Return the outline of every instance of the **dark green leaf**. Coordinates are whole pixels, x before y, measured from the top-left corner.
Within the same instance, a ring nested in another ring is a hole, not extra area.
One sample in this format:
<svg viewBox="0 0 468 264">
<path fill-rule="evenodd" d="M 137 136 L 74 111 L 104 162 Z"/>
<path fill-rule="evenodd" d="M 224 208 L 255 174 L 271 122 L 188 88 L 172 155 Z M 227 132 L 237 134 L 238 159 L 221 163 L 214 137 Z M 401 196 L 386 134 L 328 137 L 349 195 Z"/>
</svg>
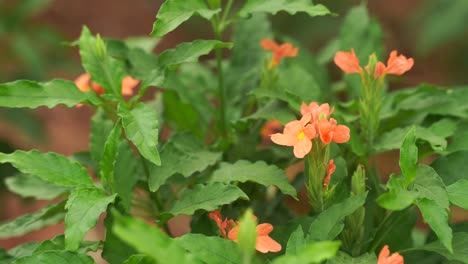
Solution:
<svg viewBox="0 0 468 264">
<path fill-rule="evenodd" d="M 113 193 L 115 192 L 114 188 L 115 186 L 114 182 L 115 174 L 115 170 L 114 170 L 118 155 L 119 146 L 122 141 L 121 133 L 122 131 L 121 123 L 117 121 L 115 125 L 110 133 L 104 145 L 102 154 L 101 159 L 99 162 L 99 170 L 102 184 L 106 187 L 110 189 Z"/>
<path fill-rule="evenodd" d="M 286 255 L 297 255 L 300 251 L 307 243 L 305 239 L 305 235 L 304 233 L 301 225 L 298 225 L 297 229 L 292 233 L 291 234 L 288 240 L 286 250 Z"/>
<path fill-rule="evenodd" d="M 129 110 L 124 107 L 119 107 L 118 114 L 122 119 L 122 123 L 126 133 L 126 135 L 135 145 L 143 157 L 144 157 L 156 165 L 161 165 L 161 162 L 157 148 L 158 140 L 158 115 L 154 108 L 147 104 L 143 103 L 139 103 L 131 110 Z"/>
<path fill-rule="evenodd" d="M 159 86 L 163 83 L 165 76 L 165 72 L 163 68 L 159 62 L 158 57 L 152 54 L 147 53 L 140 49 L 132 49 L 128 51 L 128 57 L 130 68 L 130 72 L 133 77 L 138 79 L 142 81 L 140 94 L 144 91 L 147 86 Z"/>
<path fill-rule="evenodd" d="M 413 127 L 406 135 L 404 140 L 401 146 L 400 153 L 400 157 L 399 164 L 406 183 L 405 186 L 407 186 L 413 182 L 416 176 L 416 172 L 418 157 L 418 150 L 416 146 L 416 133 Z"/>
<path fill-rule="evenodd" d="M 241 255 L 236 244 L 232 241 L 228 239 L 217 237 L 211 237 L 199 234 L 190 234 L 190 233 L 175 239 L 182 247 L 193 254 L 199 259 L 207 263 L 218 264 L 230 263 L 233 264 L 238 264 L 242 263 L 241 259 Z"/>
<path fill-rule="evenodd" d="M 64 202 L 57 204 L 48 206 L 34 213 L 21 216 L 11 221 L 0 225 L 0 238 L 4 238 L 11 237 L 20 236 L 33 231 L 43 228 L 43 227 L 55 224 L 61 221 L 65 215 L 64 206 Z"/>
<path fill-rule="evenodd" d="M 150 257 L 142 254 L 137 254 L 139 255 L 134 255 L 129 258 L 122 263 L 124 264 L 155 264 L 154 260 Z"/>
<path fill-rule="evenodd" d="M 162 4 L 156 17 L 151 34 L 160 37 L 170 32 L 194 15 L 198 15 L 208 20 L 214 15 L 221 11 L 220 9 L 212 10 L 206 5 L 205 1 L 201 0 L 169 0 Z"/>
<path fill-rule="evenodd" d="M 365 254 L 358 257 L 352 257 L 343 252 L 339 252 L 337 256 L 328 261 L 327 264 L 373 264 L 377 263 L 377 257 L 373 254 L 365 253 Z"/>
<path fill-rule="evenodd" d="M 215 182 L 207 185 L 198 184 L 194 186 L 194 188 L 185 192 L 181 200 L 177 200 L 169 212 L 174 215 L 182 214 L 191 215 L 197 210 L 202 209 L 208 211 L 212 211 L 216 209 L 221 205 L 228 204 L 240 198 L 248 200 L 248 196 L 238 187 Z"/>
<path fill-rule="evenodd" d="M 285 124 L 291 121 L 296 119 L 295 115 L 278 102 L 271 102 L 265 106 L 261 108 L 260 108 L 254 113 L 239 120 L 242 121 L 262 119 L 267 120 L 275 119 L 279 121 L 280 123 Z"/>
<path fill-rule="evenodd" d="M 426 198 L 435 202 L 442 208 L 447 209 L 449 208 L 449 201 L 447 191 L 444 184 L 442 180 L 435 170 L 431 167 L 423 164 L 417 166 L 416 176 L 414 184 L 414 189 L 418 190 L 418 196 L 421 198 Z"/>
<path fill-rule="evenodd" d="M 459 151 L 453 153 L 449 155 L 440 157 L 434 161 L 431 165 L 436 171 L 444 181 L 445 185 L 450 185 L 462 179 L 466 179 L 466 175 L 464 172 L 468 171 L 468 162 L 466 162 L 468 158 L 468 151 Z"/>
<path fill-rule="evenodd" d="M 232 48 L 232 43 L 225 43 L 220 41 L 214 40 L 196 40 L 192 42 L 180 44 L 173 49 L 165 50 L 159 57 L 159 62 L 163 65 L 169 66 L 178 64 L 186 62 L 197 62 L 199 57 L 206 55 L 215 49 L 228 48 Z"/>
<path fill-rule="evenodd" d="M 447 190 L 450 202 L 455 205 L 465 209 L 468 210 L 468 180 L 464 179 L 462 179 L 448 186 L 447 185 Z"/>
<path fill-rule="evenodd" d="M 65 250 L 65 240 L 64 235 L 60 235 L 55 237 L 51 240 L 46 240 L 38 244 L 38 245 L 34 250 L 32 253 L 35 255 L 46 251 L 55 250 Z M 81 253 L 85 254 L 89 251 L 91 251 L 95 252 L 99 249 L 100 241 L 85 241 L 80 244 L 79 250 L 78 248 L 77 253 Z"/>
<path fill-rule="evenodd" d="M 420 210 L 424 220 L 431 228 L 436 234 L 441 242 L 449 252 L 453 253 L 452 242 L 452 230 L 448 224 L 448 214 L 447 209 L 441 207 L 434 201 L 425 198 L 418 201 L 417 204 Z"/>
<path fill-rule="evenodd" d="M 265 12 L 275 14 L 280 11 L 284 11 L 290 14 L 295 14 L 298 12 L 304 12 L 311 16 L 321 16 L 330 14 L 330 11 L 324 6 L 320 4 L 316 5 L 313 4 L 312 1 L 306 0 L 248 0 L 244 7 L 240 10 L 239 15 L 244 17 L 250 14 L 260 12 Z"/>
<path fill-rule="evenodd" d="M 297 199 L 297 193 L 294 187 L 290 184 L 284 171 L 273 165 L 269 165 L 262 161 L 258 161 L 254 163 L 244 160 L 240 160 L 233 164 L 225 163 L 221 163 L 219 169 L 215 171 L 210 179 L 210 182 L 221 182 L 225 183 L 234 182 L 242 182 L 251 181 L 266 186 L 276 185 L 284 194 L 287 194 Z"/>
<path fill-rule="evenodd" d="M 43 200 L 50 200 L 58 197 L 68 192 L 69 190 L 68 188 L 60 187 L 40 179 L 38 177 L 26 174 L 19 174 L 5 179 L 5 183 L 7 187 L 10 191 L 15 193 L 23 197 L 32 197 L 36 199 Z"/>
<path fill-rule="evenodd" d="M 168 178 L 177 173 L 181 174 L 185 177 L 188 177 L 192 175 L 196 172 L 202 171 L 208 167 L 214 165 L 221 157 L 222 153 L 209 151 L 202 146 L 194 137 L 189 134 L 177 134 L 161 149 L 161 156 L 162 166 L 153 165 L 150 169 L 149 186 L 152 192 L 156 191 L 165 183 Z"/>
<path fill-rule="evenodd" d="M 408 250 L 423 250 L 435 252 L 445 257 L 449 260 L 455 261 L 459 261 L 463 263 L 468 263 L 468 233 L 455 233 L 453 236 L 453 252 L 449 252 L 445 246 L 439 241 L 433 242 L 420 247 Z"/>
<path fill-rule="evenodd" d="M 408 133 L 413 126 L 409 127 L 399 127 L 385 133 L 381 136 L 374 147 L 376 151 L 381 152 L 396 149 L 400 149 L 406 134 Z M 418 139 L 428 142 L 433 150 L 441 151 L 446 148 L 447 142 L 442 135 L 432 132 L 432 128 L 428 128 L 417 126 L 415 132 L 417 140 Z"/>
<path fill-rule="evenodd" d="M 288 255 L 276 258 L 272 263 L 276 264 L 280 264 L 299 263 L 307 264 L 311 263 L 312 264 L 321 263 L 326 260 L 334 257 L 337 253 L 340 247 L 341 243 L 340 241 L 323 241 L 319 242 L 313 243 L 307 245 L 303 248 L 301 250 L 297 255 Z"/>
<path fill-rule="evenodd" d="M 78 103 L 82 102 L 86 99 L 86 95 L 77 88 L 73 82 L 65 80 L 57 80 L 59 79 L 43 83 L 31 81 L 23 80 L 7 83 L 0 84 L 0 106 L 5 107 L 19 107 L 36 108 L 40 106 L 45 106 L 49 108 L 53 108 L 59 104 L 63 104 L 69 107 L 73 107 Z"/>
<path fill-rule="evenodd" d="M 108 196 L 101 190 L 96 188 L 76 188 L 71 194 L 65 207 L 68 211 L 65 217 L 65 236 L 66 248 L 70 250 L 77 250 L 84 236 L 91 228 L 95 226 L 100 215 L 106 210 L 108 205 L 114 201 L 116 195 Z"/>
<path fill-rule="evenodd" d="M 91 121 L 91 130 L 89 148 L 90 154 L 94 162 L 97 164 L 101 161 L 102 155 L 105 143 L 113 127 L 113 122 L 107 118 L 104 111 L 99 108 L 92 118 Z"/>
<path fill-rule="evenodd" d="M 131 201 L 134 193 L 134 189 L 135 185 L 140 178 L 143 173 L 137 169 L 139 169 L 140 162 L 128 143 L 124 141 L 120 145 L 116 162 L 114 172 L 115 177 L 113 190 L 118 194 L 124 208 L 127 210 L 130 208 Z"/>
<path fill-rule="evenodd" d="M 47 251 L 34 255 L 22 258 L 15 261 L 14 264 L 55 264 L 59 263 L 76 264 L 93 264 L 94 262 L 92 258 L 88 255 L 70 251 L 60 250 L 50 250 L 52 251 Z"/>
<path fill-rule="evenodd" d="M 71 160 L 61 155 L 54 153 L 42 153 L 36 150 L 26 152 L 24 151 L 16 151 L 10 154 L 0 153 L 0 163 L 9 162 L 20 171 L 26 174 L 30 174 L 36 176 L 45 181 L 50 182 L 56 185 L 66 187 L 89 186 L 93 186 L 93 183 L 86 169 L 78 163 Z"/>
</svg>

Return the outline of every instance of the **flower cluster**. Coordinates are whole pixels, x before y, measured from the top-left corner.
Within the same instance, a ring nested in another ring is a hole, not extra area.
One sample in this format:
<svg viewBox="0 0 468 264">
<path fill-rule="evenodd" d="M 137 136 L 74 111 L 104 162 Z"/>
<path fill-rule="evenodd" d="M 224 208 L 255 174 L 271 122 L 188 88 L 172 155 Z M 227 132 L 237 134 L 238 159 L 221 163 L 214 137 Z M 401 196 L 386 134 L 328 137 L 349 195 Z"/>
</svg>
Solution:
<svg viewBox="0 0 468 264">
<path fill-rule="evenodd" d="M 298 50 L 298 48 L 289 43 L 286 43 L 279 45 L 277 43 L 270 39 L 265 39 L 261 41 L 261 46 L 266 50 L 271 50 L 273 53 L 273 57 L 269 65 L 270 69 L 277 66 L 280 62 L 282 58 L 287 57 L 293 57 L 297 56 Z"/>
<path fill-rule="evenodd" d="M 95 93 L 100 95 L 105 93 L 105 89 L 101 86 L 91 80 L 91 76 L 87 73 L 84 73 L 77 77 L 74 81 L 79 90 L 84 91 L 89 91 L 93 90 Z M 129 96 L 133 94 L 134 90 L 137 86 L 139 84 L 139 80 L 134 79 L 130 76 L 126 76 L 122 81 L 122 85 L 121 87 L 122 91 L 122 95 L 127 96 Z"/>
<path fill-rule="evenodd" d="M 302 104 L 301 109 L 302 119 L 287 123 L 282 133 L 278 133 L 271 135 L 271 139 L 274 143 L 285 146 L 293 146 L 294 155 L 298 158 L 302 158 L 312 150 L 312 141 L 317 138 L 320 138 L 321 142 L 326 145 L 331 143 L 332 141 L 336 143 L 344 143 L 348 141 L 350 137 L 350 132 L 349 128 L 343 125 L 337 125 L 337 121 L 333 118 L 330 117 L 334 110 L 327 103 L 320 105 L 316 102 L 312 102 L 308 105 Z"/>
<path fill-rule="evenodd" d="M 281 251 L 281 245 L 271 238 L 269 235 L 273 230 L 273 226 L 268 223 L 264 223 L 257 225 L 256 230 L 257 235 L 256 244 L 256 250 L 262 253 L 273 252 L 277 252 Z M 221 236 L 237 242 L 237 237 L 240 227 L 239 223 L 231 219 L 226 218 L 223 220 L 220 212 L 217 209 L 216 211 L 210 212 L 208 216 L 215 221 L 218 226 L 220 230 Z"/>
<path fill-rule="evenodd" d="M 408 71 L 413 67 L 414 63 L 413 58 L 407 58 L 403 55 L 397 55 L 397 51 L 393 50 L 390 54 L 389 58 L 386 65 L 381 62 L 376 62 L 375 69 L 373 74 L 375 78 L 389 74 L 396 75 L 401 75 Z M 351 52 L 347 52 L 341 51 L 337 52 L 334 58 L 335 64 L 340 68 L 347 74 L 357 73 L 362 74 L 364 70 L 359 64 L 359 60 L 355 54 L 354 49 L 351 49 Z M 369 65 L 365 67 L 367 72 L 370 74 Z"/>
</svg>

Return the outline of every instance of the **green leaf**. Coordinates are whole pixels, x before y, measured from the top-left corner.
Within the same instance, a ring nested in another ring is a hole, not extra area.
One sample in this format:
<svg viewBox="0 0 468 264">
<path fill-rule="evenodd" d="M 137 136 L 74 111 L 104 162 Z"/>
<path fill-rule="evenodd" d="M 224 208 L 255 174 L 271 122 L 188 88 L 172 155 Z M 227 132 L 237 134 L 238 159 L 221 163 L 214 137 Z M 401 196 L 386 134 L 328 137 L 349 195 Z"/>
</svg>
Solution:
<svg viewBox="0 0 468 264">
<path fill-rule="evenodd" d="M 118 98 L 121 98 L 121 85 L 122 81 L 125 76 L 124 66 L 123 63 L 110 57 L 107 53 L 106 45 L 100 37 L 101 36 L 94 37 L 87 27 L 83 27 L 79 40 L 80 54 L 83 66 L 90 75 L 92 80 L 104 88 L 106 92 L 114 95 Z"/>
<path fill-rule="evenodd" d="M 70 251 L 62 250 L 50 250 L 52 251 L 47 251 L 34 255 L 22 258 L 15 261 L 14 264 L 54 264 L 58 263 L 77 264 L 91 264 L 95 263 L 91 257 L 85 254 Z"/>
<path fill-rule="evenodd" d="M 409 127 L 399 127 L 389 131 L 383 134 L 378 140 L 375 147 L 375 151 L 382 152 L 395 149 L 400 149 L 406 134 L 408 133 L 413 126 Z M 428 142 L 433 150 L 441 151 L 447 147 L 447 142 L 443 135 L 437 134 L 433 132 L 432 128 L 428 128 L 417 126 L 415 133 L 417 139 Z"/>
<path fill-rule="evenodd" d="M 358 257 L 352 257 L 343 252 L 340 251 L 337 255 L 337 256 L 331 259 L 326 263 L 329 264 L 373 264 L 377 263 L 377 257 L 373 254 L 365 253 L 365 254 Z"/>
<path fill-rule="evenodd" d="M 413 242 L 412 235 L 414 227 L 418 219 L 418 215 L 416 211 L 412 206 L 406 209 L 399 211 L 395 211 L 388 215 L 384 223 L 380 225 L 373 236 L 373 241 L 379 241 L 377 248 L 381 249 L 384 245 L 388 245 L 393 252 L 403 250 L 412 246 L 413 246 Z M 388 232 L 391 230 L 398 230 L 398 232 Z"/>
<path fill-rule="evenodd" d="M 417 166 L 416 176 L 414 184 L 414 189 L 418 190 L 418 196 L 421 198 L 426 198 L 433 201 L 437 203 L 440 207 L 448 210 L 449 206 L 449 200 L 446 188 L 442 180 L 435 170 L 431 166 L 421 164 Z"/>
<path fill-rule="evenodd" d="M 26 174 L 30 174 L 36 176 L 45 181 L 50 182 L 58 186 L 67 187 L 89 186 L 93 186 L 93 183 L 86 169 L 82 165 L 56 153 L 42 153 L 36 150 L 29 151 L 27 152 L 19 150 L 9 154 L 0 153 L 0 163 L 4 163 L 9 162 L 20 171 Z"/>
<path fill-rule="evenodd" d="M 127 210 L 129 209 L 134 192 L 135 185 L 141 177 L 142 172 L 138 170 L 141 161 L 139 160 L 127 142 L 123 141 L 120 145 L 118 152 L 117 160 L 115 164 L 114 173 L 115 176 L 113 190 L 118 194 L 124 208 Z"/>
<path fill-rule="evenodd" d="M 77 88 L 73 82 L 65 80 L 56 79 L 45 83 L 23 80 L 0 84 L 0 106 L 4 107 L 17 108 L 23 107 L 30 108 L 36 108 L 40 106 L 45 106 L 49 108 L 52 108 L 60 104 L 63 104 L 69 107 L 73 107 L 78 103 L 82 102 L 86 99 L 86 95 Z"/>
<path fill-rule="evenodd" d="M 439 241 L 433 242 L 414 249 L 407 249 L 410 250 L 423 250 L 428 251 L 435 252 L 445 257 L 451 261 L 459 261 L 463 263 L 468 263 L 468 233 L 460 233 L 462 232 L 453 234 L 453 252 L 449 252 L 445 246 Z"/>
<path fill-rule="evenodd" d="M 71 194 L 65 207 L 68 211 L 65 217 L 65 236 L 66 248 L 70 250 L 75 250 L 79 248 L 80 243 L 85 235 L 91 228 L 95 226 L 100 215 L 106 210 L 108 205 L 114 201 L 116 195 L 108 196 L 101 190 L 96 188 L 76 188 Z"/>
<path fill-rule="evenodd" d="M 268 120 L 275 119 L 279 121 L 280 123 L 285 124 L 291 121 L 296 119 L 295 115 L 281 104 L 278 102 L 274 101 L 260 108 L 254 113 L 239 120 L 240 121 L 256 120 L 261 119 Z"/>
<path fill-rule="evenodd" d="M 227 263 L 234 264 L 242 264 L 241 255 L 237 247 L 236 243 L 231 240 L 218 237 L 211 237 L 199 234 L 193 234 L 189 233 L 175 239 L 179 245 L 180 245 L 188 251 L 193 254 L 199 259 L 207 263 L 218 264 L 223 264 Z"/>
<path fill-rule="evenodd" d="M 397 211 L 402 210 L 406 208 L 412 204 L 418 196 L 418 193 L 414 191 L 408 191 L 406 185 L 405 181 L 402 177 L 398 177 L 395 175 L 391 175 L 389 180 L 386 185 L 389 191 L 379 196 L 376 201 L 380 206 L 386 209 L 391 210 Z"/>
<path fill-rule="evenodd" d="M 309 228 L 309 233 L 305 240 L 309 241 L 322 241 L 326 240 L 333 239 L 342 232 L 343 226 L 343 222 L 346 216 L 351 214 L 359 208 L 364 205 L 367 196 L 367 192 L 360 194 L 351 196 L 341 203 L 335 204 L 327 209 L 317 216 L 317 217 L 311 224 Z"/>
<path fill-rule="evenodd" d="M 91 120 L 91 130 L 89 148 L 90 154 L 94 162 L 97 164 L 100 162 L 106 141 L 113 127 L 113 122 L 107 118 L 105 113 L 100 107 L 94 115 Z"/>
<path fill-rule="evenodd" d="M 420 210 L 424 220 L 431 228 L 434 231 L 441 242 L 449 252 L 453 253 L 452 242 L 452 230 L 448 224 L 448 213 L 446 209 L 441 207 L 434 201 L 425 198 L 420 200 L 416 203 Z"/>
<path fill-rule="evenodd" d="M 300 249 L 304 248 L 307 243 L 305 239 L 305 235 L 304 233 L 301 225 L 298 225 L 296 230 L 292 233 L 291 234 L 288 240 L 286 250 L 286 255 L 297 255 L 300 251 Z"/>
<path fill-rule="evenodd" d="M 404 140 L 401 146 L 400 153 L 400 157 L 399 164 L 403 175 L 405 179 L 406 187 L 413 182 L 416 176 L 416 172 L 418 157 L 418 150 L 416 146 L 416 137 L 415 130 L 413 127 L 406 135 Z"/>
<path fill-rule="evenodd" d="M 275 14 L 280 11 L 284 11 L 288 13 L 293 15 L 299 12 L 304 12 L 311 16 L 321 16 L 330 14 L 330 11 L 324 6 L 320 4 L 316 5 L 313 4 L 312 1 L 306 0 L 248 0 L 247 2 L 239 12 L 239 16 L 245 17 L 252 13 L 263 12 Z"/>
<path fill-rule="evenodd" d="M 187 20 L 194 15 L 198 15 L 208 20 L 210 20 L 213 16 L 221 11 L 219 8 L 214 10 L 209 9 L 204 0 L 169 0 L 162 4 L 156 17 L 151 34 L 155 36 L 161 37 L 175 29 L 181 24 Z"/>
<path fill-rule="evenodd" d="M 448 186 L 447 185 L 447 190 L 450 202 L 455 205 L 465 209 L 468 210 L 468 180 L 464 179 L 462 179 Z"/>
<path fill-rule="evenodd" d="M 131 111 L 121 106 L 118 110 L 118 115 L 122 118 L 122 122 L 127 138 L 131 140 L 134 143 L 141 155 L 156 165 L 161 165 L 161 162 L 157 148 L 158 140 L 158 115 L 155 109 L 149 105 L 144 103 L 138 103 Z"/>
<path fill-rule="evenodd" d="M 431 165 L 441 177 L 446 185 L 450 185 L 462 179 L 466 179 L 466 175 L 462 172 L 468 171 L 468 162 L 466 162 L 468 158 L 468 151 L 458 151 L 446 156 L 442 156 L 435 160 Z"/>
<path fill-rule="evenodd" d="M 128 51 L 128 63 L 130 67 L 130 72 L 133 77 L 142 81 L 141 88 L 139 94 L 141 94 L 145 91 L 147 86 L 159 86 L 163 83 L 165 76 L 165 71 L 159 61 L 157 56 L 147 53 L 140 49 L 132 49 Z"/>
<path fill-rule="evenodd" d="M 169 212 L 174 215 L 182 214 L 191 215 L 197 210 L 202 209 L 208 211 L 212 211 L 216 209 L 221 205 L 228 204 L 240 198 L 248 200 L 248 196 L 238 187 L 231 185 L 227 185 L 220 183 L 211 183 L 206 185 L 198 184 L 194 186 L 194 188 L 185 192 L 181 200 L 177 200 Z"/>
<path fill-rule="evenodd" d="M 46 226 L 52 225 L 57 223 L 61 221 L 65 215 L 64 208 L 64 202 L 58 204 L 50 205 L 34 213 L 21 216 L 11 221 L 0 225 L 0 238 L 14 237 L 23 235 L 32 231 L 38 230 Z"/>
<path fill-rule="evenodd" d="M 257 223 L 256 219 L 252 212 L 252 209 L 249 208 L 242 216 L 238 224 L 239 227 L 237 235 L 237 243 L 243 256 L 243 263 L 251 263 L 251 260 L 255 253 L 257 236 L 257 230 L 256 232 Z"/>
<path fill-rule="evenodd" d="M 321 263 L 326 260 L 334 257 L 337 253 L 341 244 L 341 241 L 323 241 L 319 242 L 313 243 L 307 245 L 296 255 L 289 255 L 278 257 L 271 263 L 275 264 L 304 263 L 302 264 L 315 263 Z"/>
<path fill-rule="evenodd" d="M 225 183 L 234 182 L 242 182 L 251 181 L 266 186 L 276 185 L 284 194 L 288 194 L 297 200 L 297 193 L 295 188 L 288 182 L 288 178 L 283 170 L 273 165 L 269 165 L 262 161 L 258 161 L 254 163 L 244 160 L 240 160 L 233 164 L 227 163 L 221 163 L 218 170 L 214 172 L 210 179 L 210 182 L 221 182 Z"/>
<path fill-rule="evenodd" d="M 124 264 L 155 264 L 154 260 L 150 257 L 143 254 L 137 254 L 139 255 L 134 255 L 129 258 L 122 263 Z"/>
<path fill-rule="evenodd" d="M 213 165 L 221 159 L 222 153 L 209 151 L 202 145 L 191 135 L 187 133 L 181 133 L 173 136 L 168 143 L 165 144 L 161 151 L 161 156 L 162 166 L 153 165 L 150 169 L 149 184 L 150 190 L 153 192 L 157 191 L 166 181 L 170 177 L 177 173 L 182 175 L 187 178 L 197 172 L 202 171 L 208 167 Z"/>
<path fill-rule="evenodd" d="M 178 45 L 173 49 L 169 49 L 160 54 L 159 58 L 159 62 L 163 65 L 169 66 L 187 62 L 197 62 L 199 57 L 206 55 L 215 49 L 228 48 L 232 48 L 232 43 L 227 43 L 216 40 L 197 40 L 187 43 L 183 43 Z"/>
<path fill-rule="evenodd" d="M 51 240 L 46 240 L 39 243 L 32 253 L 33 254 L 35 255 L 46 251 L 55 250 L 64 250 L 65 248 L 65 240 L 64 235 L 60 235 L 55 237 Z M 77 251 L 78 253 L 82 253 L 84 254 L 90 251 L 96 252 L 99 249 L 101 241 L 83 241 L 80 245 L 79 249 Z"/>
<path fill-rule="evenodd" d="M 176 240 L 172 239 L 165 234 L 158 228 L 148 224 L 139 219 L 129 217 L 125 217 L 114 213 L 115 221 L 115 225 L 113 226 L 113 230 L 117 236 L 140 252 L 150 256 L 159 263 L 199 263 L 192 254 L 187 253 L 179 244 Z"/>
<path fill-rule="evenodd" d="M 114 189 L 115 185 L 114 182 L 115 174 L 115 170 L 114 170 L 118 156 L 119 146 L 122 141 L 121 133 L 122 129 L 120 122 L 118 121 L 110 133 L 104 145 L 102 154 L 101 159 L 99 162 L 99 169 L 101 180 L 103 185 L 111 190 L 112 194 L 116 191 Z"/>
<path fill-rule="evenodd" d="M 58 186 L 42 180 L 38 177 L 26 174 L 19 174 L 5 179 L 5 184 L 10 191 L 19 195 L 25 198 L 31 197 L 40 200 L 51 200 L 60 196 L 68 192 L 70 189 Z"/>
</svg>

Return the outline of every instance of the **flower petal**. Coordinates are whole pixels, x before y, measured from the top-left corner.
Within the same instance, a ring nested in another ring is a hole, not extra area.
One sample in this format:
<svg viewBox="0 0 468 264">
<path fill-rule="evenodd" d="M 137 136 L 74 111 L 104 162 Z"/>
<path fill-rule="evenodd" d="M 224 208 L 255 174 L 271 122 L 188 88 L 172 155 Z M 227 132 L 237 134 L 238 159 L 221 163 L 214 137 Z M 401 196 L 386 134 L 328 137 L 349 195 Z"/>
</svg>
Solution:
<svg viewBox="0 0 468 264">
<path fill-rule="evenodd" d="M 350 140 L 350 130 L 347 126 L 341 125 L 337 125 L 339 126 L 334 127 L 333 132 L 334 132 L 333 137 L 333 141 L 336 143 L 344 143 Z"/>
<path fill-rule="evenodd" d="M 276 133 L 272 135 L 271 136 L 271 140 L 275 143 L 279 145 L 288 146 L 293 146 L 298 142 L 297 135 L 286 134 Z"/>
<path fill-rule="evenodd" d="M 294 151 L 293 149 L 294 155 L 298 158 L 302 158 L 311 151 L 312 147 L 312 143 L 311 140 L 306 137 L 303 137 L 302 139 L 297 142 L 294 146 Z"/>
<path fill-rule="evenodd" d="M 261 45 L 263 49 L 268 50 L 274 50 L 278 49 L 278 44 L 276 44 L 276 42 L 270 39 L 264 39 L 261 41 Z"/>
<path fill-rule="evenodd" d="M 268 236 L 258 236 L 257 239 L 256 245 L 256 249 L 260 252 L 264 253 L 271 252 L 277 252 L 281 251 L 282 248 L 281 245 L 270 237 Z"/>
<path fill-rule="evenodd" d="M 263 223 L 258 225 L 257 225 L 256 229 L 257 233 L 258 236 L 262 236 L 267 235 L 273 231 L 273 226 L 271 224 L 267 223 Z"/>
<path fill-rule="evenodd" d="M 334 61 L 336 65 L 346 73 L 349 74 L 355 73 L 359 73 L 363 70 L 362 69 L 359 64 L 359 60 L 356 56 L 354 52 L 354 49 L 351 49 L 351 52 L 345 52 L 341 51 L 337 52 L 334 58 Z"/>
</svg>

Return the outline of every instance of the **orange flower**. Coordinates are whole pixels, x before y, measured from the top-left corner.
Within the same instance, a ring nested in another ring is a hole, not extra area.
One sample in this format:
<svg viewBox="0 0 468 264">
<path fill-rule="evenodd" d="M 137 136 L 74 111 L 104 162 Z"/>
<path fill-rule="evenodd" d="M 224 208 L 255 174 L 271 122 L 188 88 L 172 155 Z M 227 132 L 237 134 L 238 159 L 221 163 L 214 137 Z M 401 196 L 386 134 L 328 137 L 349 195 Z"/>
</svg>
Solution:
<svg viewBox="0 0 468 264">
<path fill-rule="evenodd" d="M 386 66 L 381 62 L 377 63 L 374 75 L 376 78 L 382 75 L 389 74 L 397 75 L 401 75 L 408 71 L 413 67 L 414 63 L 414 62 L 413 58 L 407 58 L 403 55 L 397 55 L 397 51 L 393 50 L 390 54 L 389 58 L 387 62 L 387 66 Z"/>
<path fill-rule="evenodd" d="M 136 88 L 140 81 L 132 78 L 131 76 L 126 76 L 122 81 L 122 95 L 126 96 L 130 96 L 133 94 L 133 90 Z"/>
<path fill-rule="evenodd" d="M 271 62 L 270 63 L 269 68 L 272 68 L 276 66 L 280 63 L 281 59 L 285 57 L 293 57 L 297 56 L 298 50 L 299 49 L 294 47 L 289 43 L 285 43 L 281 45 L 278 45 L 277 43 L 270 39 L 265 39 L 261 41 L 261 45 L 265 50 L 269 50 L 273 51 L 273 57 Z"/>
<path fill-rule="evenodd" d="M 269 238 L 269 233 L 273 232 L 273 226 L 268 223 L 265 223 L 257 225 L 256 230 L 257 235 L 256 244 L 256 250 L 262 253 L 273 252 L 278 252 L 282 249 L 281 245 L 270 237 Z M 239 230 L 239 224 L 229 231 L 228 236 L 229 239 L 237 242 L 237 237 Z"/>
<path fill-rule="evenodd" d="M 332 140 L 336 143 L 343 143 L 347 142 L 350 138 L 350 129 L 347 127 L 343 125 L 337 125 L 337 121 L 333 118 L 329 119 L 331 120 L 321 119 L 318 123 L 318 128 L 320 136 L 321 139 L 324 144 L 329 144 Z"/>
<path fill-rule="evenodd" d="M 105 93 L 105 89 L 101 86 L 91 80 L 91 76 L 87 73 L 84 73 L 77 77 L 74 82 L 80 91 L 88 91 L 93 90 L 98 94 L 100 95 Z M 127 96 L 129 96 L 133 94 L 133 92 L 134 88 L 138 85 L 139 81 L 134 79 L 130 76 L 126 76 L 122 81 L 122 95 Z"/>
<path fill-rule="evenodd" d="M 351 49 L 351 52 L 347 52 L 341 51 L 337 52 L 334 58 L 334 61 L 337 66 L 342 69 L 345 73 L 349 74 L 356 73 L 360 73 L 364 70 L 360 67 L 358 58 L 355 54 L 354 49 Z"/>
<path fill-rule="evenodd" d="M 301 108 L 301 113 L 302 115 L 309 114 L 311 115 L 311 121 L 312 123 L 317 122 L 323 117 L 327 119 L 330 117 L 334 110 L 334 108 L 330 108 L 329 104 L 325 103 L 320 105 L 316 102 L 311 102 L 308 106 L 304 103 L 302 103 Z"/>
<path fill-rule="evenodd" d="M 333 159 L 331 159 L 327 165 L 327 174 L 325 178 L 324 179 L 324 185 L 327 186 L 329 185 L 331 179 L 331 175 L 335 172 L 336 168 L 336 166 Z"/>
<path fill-rule="evenodd" d="M 271 139 L 274 143 L 285 146 L 294 146 L 294 151 L 293 149 L 294 155 L 298 158 L 303 158 L 306 154 L 310 152 L 312 148 L 312 144 L 311 140 L 316 137 L 316 132 L 314 127 L 312 124 L 308 124 L 311 119 L 311 114 L 306 114 L 299 120 L 297 120 L 287 123 L 282 133 L 278 133 L 271 135 Z"/>
<path fill-rule="evenodd" d="M 388 245 L 385 245 L 379 254 L 378 259 L 378 263 L 376 264 L 404 264 L 404 259 L 399 253 L 395 253 L 391 255 L 390 254 L 389 248 Z"/>
<path fill-rule="evenodd" d="M 215 221 L 219 228 L 222 236 L 225 238 L 227 237 L 227 232 L 231 229 L 234 222 L 232 219 L 225 218 L 224 222 L 220 213 L 219 210 L 215 210 L 215 211 L 209 213 L 208 215 L 211 219 Z"/>
</svg>

